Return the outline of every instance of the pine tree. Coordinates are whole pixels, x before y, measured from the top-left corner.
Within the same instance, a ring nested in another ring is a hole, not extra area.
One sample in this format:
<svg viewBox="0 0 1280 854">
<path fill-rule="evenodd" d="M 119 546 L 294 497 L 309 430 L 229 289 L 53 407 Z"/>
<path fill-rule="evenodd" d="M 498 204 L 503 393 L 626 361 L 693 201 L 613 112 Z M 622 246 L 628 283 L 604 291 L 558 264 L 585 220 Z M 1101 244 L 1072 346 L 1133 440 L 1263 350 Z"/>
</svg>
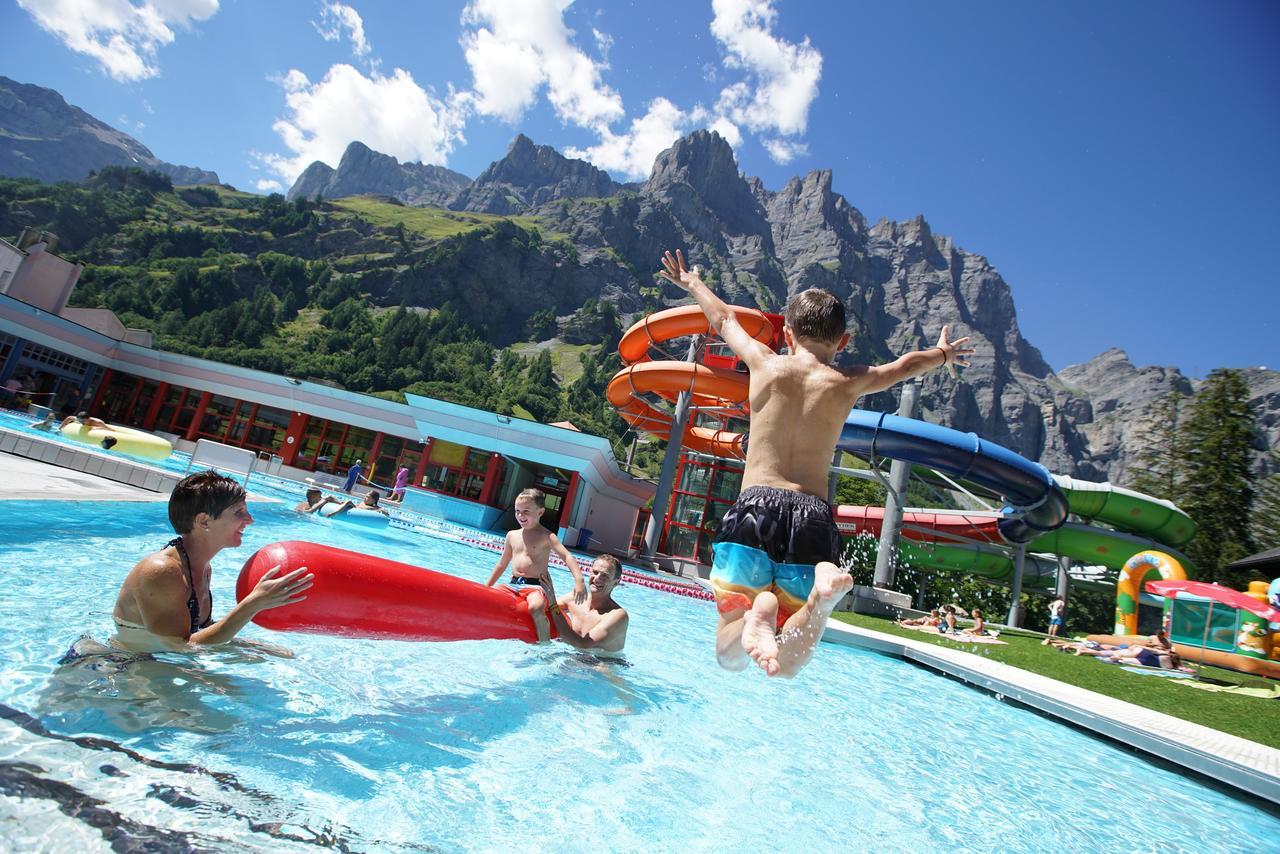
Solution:
<svg viewBox="0 0 1280 854">
<path fill-rule="evenodd" d="M 1137 491 L 1176 502 L 1182 497 L 1187 467 L 1186 441 L 1183 422 L 1186 417 L 1184 402 L 1187 396 L 1175 389 L 1157 400 L 1150 409 L 1141 438 L 1142 446 L 1129 473 L 1130 486 Z"/>
<path fill-rule="evenodd" d="M 1280 547 L 1280 451 L 1272 450 L 1272 457 L 1277 465 L 1277 470 L 1260 483 L 1253 505 L 1250 520 L 1250 530 L 1255 546 L 1262 551 Z"/>
<path fill-rule="evenodd" d="M 1198 524 L 1198 533 L 1185 550 L 1197 564 L 1201 577 L 1234 586 L 1243 580 L 1221 570 L 1227 564 L 1253 552 L 1249 526 L 1250 510 L 1254 496 L 1251 451 L 1256 422 L 1250 403 L 1249 389 L 1242 374 L 1229 368 L 1212 371 L 1191 405 L 1184 432 L 1187 464 L 1183 507 Z"/>
</svg>

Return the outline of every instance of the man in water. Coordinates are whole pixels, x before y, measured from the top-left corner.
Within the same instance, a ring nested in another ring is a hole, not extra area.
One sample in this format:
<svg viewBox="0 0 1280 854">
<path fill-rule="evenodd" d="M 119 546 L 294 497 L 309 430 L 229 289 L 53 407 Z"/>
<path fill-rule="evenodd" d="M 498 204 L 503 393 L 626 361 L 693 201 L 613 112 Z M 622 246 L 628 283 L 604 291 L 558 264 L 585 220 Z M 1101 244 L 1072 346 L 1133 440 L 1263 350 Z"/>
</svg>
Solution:
<svg viewBox="0 0 1280 854">
<path fill-rule="evenodd" d="M 629 622 L 628 612 L 612 599 L 612 592 L 622 578 L 622 568 L 618 559 L 611 555 L 599 555 L 592 564 L 587 574 L 589 597 L 586 602 L 577 602 L 573 593 L 564 594 L 550 610 L 551 618 L 557 629 L 560 639 L 578 649 L 615 653 L 623 649 Z"/>
<path fill-rule="evenodd" d="M 302 601 L 314 577 L 303 567 L 279 576 L 279 565 L 266 572 L 256 586 L 219 621 L 212 620 L 211 560 L 221 549 L 241 546 L 244 529 L 254 522 L 246 507 L 244 489 L 235 481 L 211 470 L 184 477 L 175 487 L 169 501 L 168 516 L 174 531 L 179 535 L 160 550 L 145 557 L 129 572 L 118 595 L 112 615 L 118 631 L 111 641 L 115 647 L 135 652 L 189 651 L 195 646 L 222 644 L 231 640 L 256 614 L 264 610 Z"/>
</svg>

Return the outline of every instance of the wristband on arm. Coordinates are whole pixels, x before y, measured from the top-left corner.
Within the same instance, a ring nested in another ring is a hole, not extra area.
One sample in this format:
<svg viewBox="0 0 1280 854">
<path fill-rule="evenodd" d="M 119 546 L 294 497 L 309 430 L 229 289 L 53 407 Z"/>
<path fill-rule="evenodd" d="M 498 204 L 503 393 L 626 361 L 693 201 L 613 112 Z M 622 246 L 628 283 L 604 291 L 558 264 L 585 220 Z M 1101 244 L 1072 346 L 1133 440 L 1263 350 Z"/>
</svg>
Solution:
<svg viewBox="0 0 1280 854">
<path fill-rule="evenodd" d="M 940 346 L 936 346 L 930 349 L 938 349 L 942 353 L 943 357 L 943 361 L 942 366 L 946 366 L 948 363 L 948 358 L 946 350 Z"/>
</svg>

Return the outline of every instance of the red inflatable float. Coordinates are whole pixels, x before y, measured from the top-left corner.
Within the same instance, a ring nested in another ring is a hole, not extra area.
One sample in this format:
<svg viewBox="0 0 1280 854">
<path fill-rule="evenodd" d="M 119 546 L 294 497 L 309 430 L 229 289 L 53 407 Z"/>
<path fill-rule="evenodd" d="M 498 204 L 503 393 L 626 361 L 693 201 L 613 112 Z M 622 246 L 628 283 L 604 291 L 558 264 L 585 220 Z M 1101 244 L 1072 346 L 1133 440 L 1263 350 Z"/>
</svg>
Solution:
<svg viewBox="0 0 1280 854">
<path fill-rule="evenodd" d="M 316 577 L 303 602 L 259 612 L 253 622 L 273 630 L 339 635 L 347 637 L 431 641 L 510 639 L 536 642 L 536 633 L 524 597 L 502 586 L 492 587 L 432 570 L 313 543 L 293 541 L 268 544 L 251 556 L 241 570 L 236 587 L 237 600 L 244 598 L 270 568 L 280 564 L 283 573 L 305 565 Z"/>
</svg>

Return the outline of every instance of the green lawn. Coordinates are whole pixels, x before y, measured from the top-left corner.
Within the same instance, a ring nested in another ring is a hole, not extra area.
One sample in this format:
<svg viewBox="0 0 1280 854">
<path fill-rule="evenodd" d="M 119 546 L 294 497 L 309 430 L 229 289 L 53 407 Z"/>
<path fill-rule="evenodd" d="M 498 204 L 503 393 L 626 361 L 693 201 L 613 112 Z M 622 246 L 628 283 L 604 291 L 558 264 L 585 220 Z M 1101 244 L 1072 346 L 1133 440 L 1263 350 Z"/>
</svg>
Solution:
<svg viewBox="0 0 1280 854">
<path fill-rule="evenodd" d="M 541 225 L 539 218 L 530 216 L 502 216 L 480 213 L 450 211 L 445 209 L 402 206 L 358 196 L 334 200 L 329 203 L 335 208 L 357 214 L 380 228 L 393 228 L 402 222 L 406 230 L 433 239 L 442 239 L 491 225 L 506 218 L 527 231 Z M 555 233 L 543 231 L 544 237 L 552 238 Z"/>
<path fill-rule="evenodd" d="M 600 345 L 577 345 L 558 342 L 550 346 L 554 373 L 562 386 L 566 386 L 577 380 L 582 374 L 581 354 L 589 350 L 598 350 Z M 527 342 L 517 342 L 510 347 L 517 354 L 527 358 L 536 357 L 539 350 L 539 344 Z"/>
<path fill-rule="evenodd" d="M 1041 644 L 1041 637 L 1006 631 L 999 636 L 1007 645 L 965 645 L 897 626 L 886 618 L 839 612 L 832 617 L 852 625 L 941 646 L 957 647 L 981 656 L 1067 683 L 1273 747 L 1280 748 L 1280 701 L 1202 691 L 1172 683 L 1180 680 L 1134 674 L 1114 665 L 1103 664 L 1091 657 L 1065 654 Z M 1205 667 L 1204 676 L 1223 682 L 1261 687 L 1276 684 L 1271 680 L 1219 668 Z"/>
</svg>

